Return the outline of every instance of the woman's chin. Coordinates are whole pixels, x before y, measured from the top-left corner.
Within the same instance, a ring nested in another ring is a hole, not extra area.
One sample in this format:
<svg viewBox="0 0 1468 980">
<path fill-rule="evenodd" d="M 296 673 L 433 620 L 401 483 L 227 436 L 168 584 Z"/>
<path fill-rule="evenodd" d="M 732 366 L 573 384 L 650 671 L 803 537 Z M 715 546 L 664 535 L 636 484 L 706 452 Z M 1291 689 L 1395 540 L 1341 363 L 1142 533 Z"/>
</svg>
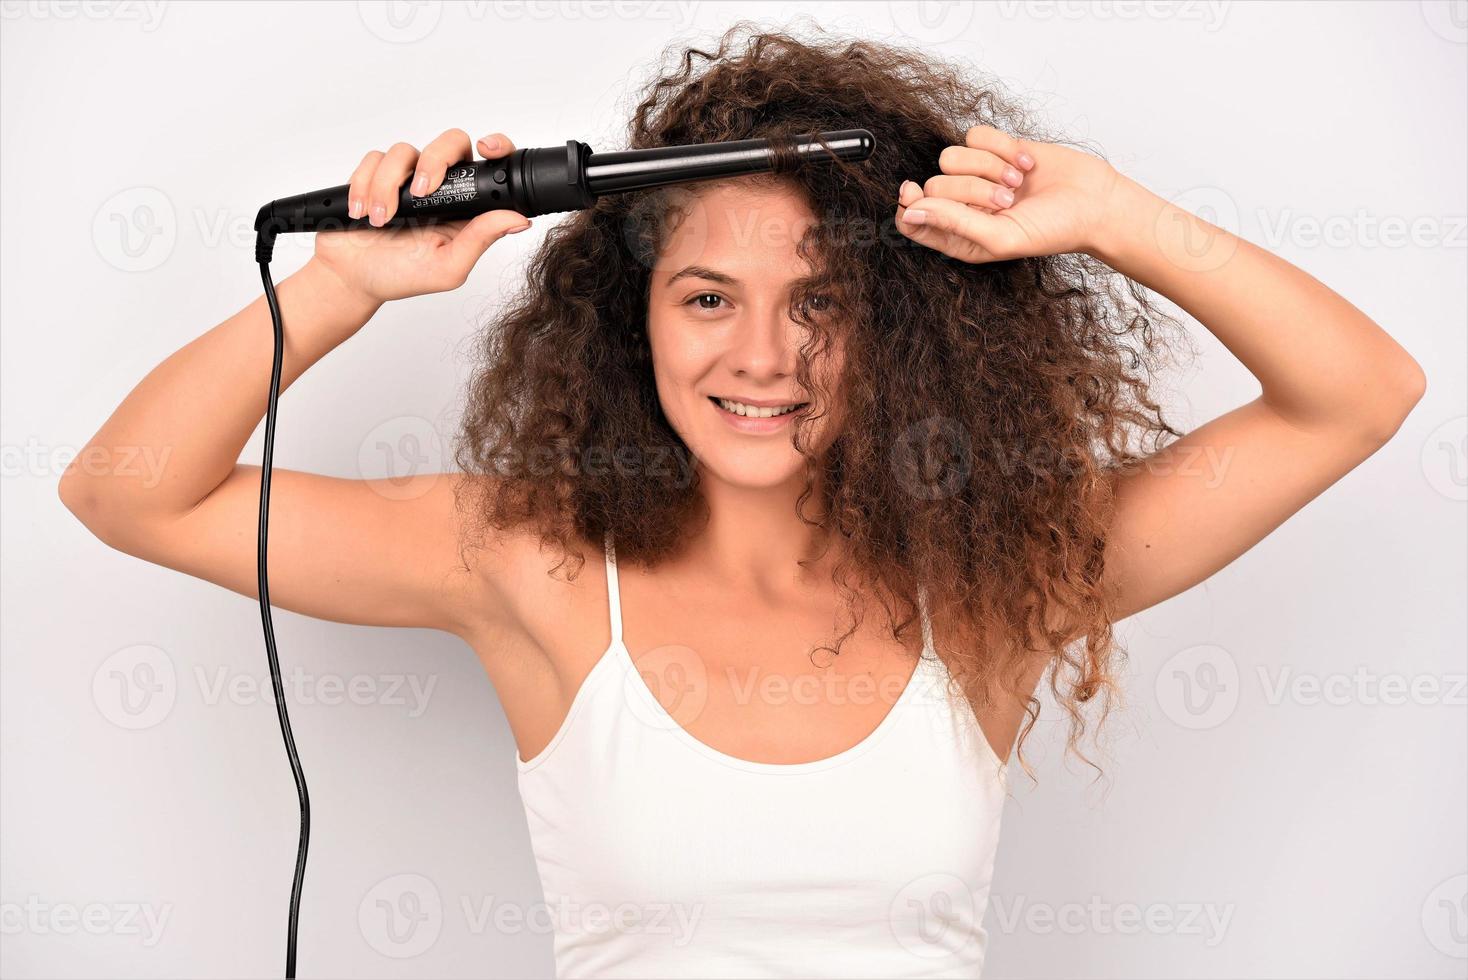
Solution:
<svg viewBox="0 0 1468 980">
<path fill-rule="evenodd" d="M 804 460 L 793 448 L 787 446 L 782 453 L 739 451 L 732 452 L 721 448 L 708 455 L 695 453 L 699 461 L 699 470 L 703 481 L 711 480 L 730 487 L 746 490 L 772 490 L 804 483 Z"/>
</svg>

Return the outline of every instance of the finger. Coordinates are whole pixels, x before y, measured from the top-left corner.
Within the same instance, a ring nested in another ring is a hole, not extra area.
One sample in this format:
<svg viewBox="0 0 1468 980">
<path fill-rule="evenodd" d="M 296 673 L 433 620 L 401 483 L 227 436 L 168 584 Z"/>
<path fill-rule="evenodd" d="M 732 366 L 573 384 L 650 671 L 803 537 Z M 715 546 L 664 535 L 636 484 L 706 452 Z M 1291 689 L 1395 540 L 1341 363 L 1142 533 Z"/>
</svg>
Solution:
<svg viewBox="0 0 1468 980">
<path fill-rule="evenodd" d="M 1007 186 L 974 176 L 960 176 L 938 175 L 927 179 L 922 188 L 922 196 L 943 198 L 992 210 L 999 210 L 1013 205 L 1015 201 L 1015 191 Z"/>
<path fill-rule="evenodd" d="M 1013 222 L 1007 217 L 982 211 L 957 202 L 941 198 L 923 197 L 907 207 L 903 224 L 909 228 L 919 224 L 923 233 L 933 234 L 932 245 L 948 254 L 966 258 L 964 253 L 977 252 L 992 257 L 1001 253 L 1012 244 Z M 948 235 L 946 244 L 936 236 Z"/>
<path fill-rule="evenodd" d="M 396 214 L 401 186 L 412 171 L 418 157 L 418 150 L 409 144 L 399 142 L 388 150 L 379 164 L 371 180 L 368 195 L 368 211 L 370 223 L 379 228 Z"/>
<path fill-rule="evenodd" d="M 468 222 L 455 237 L 449 247 L 449 266 L 461 283 L 478 260 L 491 245 L 508 234 L 517 233 L 531 227 L 529 220 L 514 210 L 495 210 L 477 216 Z"/>
<path fill-rule="evenodd" d="M 372 177 L 385 154 L 377 149 L 367 153 L 352 175 L 349 184 L 348 199 L 349 203 L 348 214 L 353 219 L 361 218 L 367 211 L 367 197 Z"/>
<path fill-rule="evenodd" d="M 921 223 L 924 227 L 961 236 L 973 240 L 979 240 L 989 223 L 1000 220 L 992 215 L 959 202 L 937 197 L 924 196 L 907 207 L 905 217 L 910 224 Z M 924 216 L 918 221 L 914 221 L 912 212 L 919 212 Z"/>
<path fill-rule="evenodd" d="M 1035 165 L 1033 149 L 1028 143 L 992 126 L 981 125 L 970 128 L 965 135 L 965 143 L 968 147 L 990 151 L 1005 159 L 1010 164 L 1024 171 L 1030 171 Z"/>
<path fill-rule="evenodd" d="M 915 226 L 910 229 L 904 227 L 903 220 L 907 205 L 923 198 L 922 188 L 910 180 L 904 180 L 899 188 L 897 213 L 896 217 L 899 230 L 916 230 Z"/>
<path fill-rule="evenodd" d="M 909 225 L 904 215 L 897 223 L 904 236 L 917 243 L 938 252 L 955 257 L 959 257 L 959 244 L 962 240 L 946 232 L 923 225 Z"/>
<path fill-rule="evenodd" d="M 897 217 L 897 226 L 907 237 L 926 246 L 957 257 L 961 251 L 971 251 L 971 244 L 951 232 L 926 224 L 926 213 L 913 217 L 921 220 L 907 220 L 908 208 L 927 211 L 923 189 L 911 181 L 904 181 L 899 190 L 899 205 Z"/>
<path fill-rule="evenodd" d="M 916 213 L 914 206 L 925 199 L 921 189 L 911 181 L 904 181 L 899 190 L 899 206 L 897 210 L 896 223 L 898 229 L 908 238 L 929 248 L 951 255 L 955 254 L 954 236 L 936 227 L 929 227 L 923 220 L 927 215 Z M 909 213 L 915 220 L 909 220 Z"/>
<path fill-rule="evenodd" d="M 939 154 L 939 169 L 946 175 L 970 175 L 984 178 L 992 182 L 1014 187 L 1020 186 L 1024 178 L 1021 172 L 1002 157 L 992 151 L 960 146 L 949 146 Z"/>
<path fill-rule="evenodd" d="M 906 179 L 899 188 L 899 204 L 896 217 L 896 226 L 905 237 L 926 247 L 950 255 L 957 256 L 957 247 L 955 237 L 946 232 L 907 220 L 908 207 L 916 204 L 924 198 L 922 189 L 915 183 Z"/>
<path fill-rule="evenodd" d="M 469 135 L 463 129 L 450 129 L 426 145 L 418 157 L 410 189 L 412 195 L 418 197 L 426 196 L 439 188 L 449 166 L 469 160 L 473 154 Z"/>
<path fill-rule="evenodd" d="M 486 159 L 496 159 L 507 155 L 513 152 L 515 148 L 511 140 L 502 133 L 495 132 L 481 138 L 476 142 L 476 146 Z"/>
</svg>

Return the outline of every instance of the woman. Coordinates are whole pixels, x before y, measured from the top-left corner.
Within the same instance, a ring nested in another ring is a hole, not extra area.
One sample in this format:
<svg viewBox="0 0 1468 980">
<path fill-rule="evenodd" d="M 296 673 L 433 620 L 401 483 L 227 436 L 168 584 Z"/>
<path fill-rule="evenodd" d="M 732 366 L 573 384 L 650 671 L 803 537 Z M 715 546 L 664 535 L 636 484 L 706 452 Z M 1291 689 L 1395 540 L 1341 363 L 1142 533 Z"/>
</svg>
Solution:
<svg viewBox="0 0 1468 980">
<path fill-rule="evenodd" d="M 754 33 L 738 27 L 711 53 L 692 50 L 650 86 L 629 127 L 633 148 L 867 127 L 878 145 L 870 160 L 610 199 L 557 221 L 533 259 L 525 291 L 488 330 L 463 421 L 459 479 L 423 475 L 410 487 L 277 471 L 273 496 L 271 574 L 276 605 L 335 621 L 450 630 L 476 650 L 506 709 L 562 976 L 976 976 L 986 948 L 983 919 L 1003 797 L 1004 762 L 1037 714 L 1036 686 L 1045 675 L 1078 743 L 1113 682 L 1114 623 L 1199 583 L 1240 555 L 1390 439 L 1425 388 L 1420 366 L 1371 320 L 1304 272 L 1162 200 L 1096 157 L 1045 138 L 1003 94 L 928 56 L 872 43 Z M 107 544 L 253 596 L 257 470 L 236 460 L 263 413 L 271 325 L 260 299 L 165 360 L 136 387 L 91 443 L 169 448 L 170 478 L 148 489 L 124 475 L 67 474 L 64 502 Z M 362 328 L 385 302 L 458 287 L 487 248 L 531 223 L 502 210 L 444 229 L 319 234 L 313 259 L 278 286 L 287 329 L 283 386 Z M 1137 283 L 1196 316 L 1257 378 L 1260 396 L 1183 436 L 1165 421 L 1149 388 L 1167 323 Z M 366 156 L 351 178 L 352 214 L 386 222 L 403 181 L 427 195 L 457 159 L 510 153 L 509 138 L 449 131 L 420 150 L 403 142 Z"/>
</svg>

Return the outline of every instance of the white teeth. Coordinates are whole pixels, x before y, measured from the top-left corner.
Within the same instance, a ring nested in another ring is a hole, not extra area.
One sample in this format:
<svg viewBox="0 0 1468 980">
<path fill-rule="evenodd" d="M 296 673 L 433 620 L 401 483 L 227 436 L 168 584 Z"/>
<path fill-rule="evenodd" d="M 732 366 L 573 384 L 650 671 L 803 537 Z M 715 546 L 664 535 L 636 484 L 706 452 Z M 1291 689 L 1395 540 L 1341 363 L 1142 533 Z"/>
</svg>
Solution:
<svg viewBox="0 0 1468 980">
<path fill-rule="evenodd" d="M 716 400 L 723 409 L 742 416 L 756 418 L 767 418 L 779 416 L 796 410 L 800 405 L 794 404 L 780 406 L 764 407 L 752 406 L 726 399 L 720 398 Z"/>
</svg>

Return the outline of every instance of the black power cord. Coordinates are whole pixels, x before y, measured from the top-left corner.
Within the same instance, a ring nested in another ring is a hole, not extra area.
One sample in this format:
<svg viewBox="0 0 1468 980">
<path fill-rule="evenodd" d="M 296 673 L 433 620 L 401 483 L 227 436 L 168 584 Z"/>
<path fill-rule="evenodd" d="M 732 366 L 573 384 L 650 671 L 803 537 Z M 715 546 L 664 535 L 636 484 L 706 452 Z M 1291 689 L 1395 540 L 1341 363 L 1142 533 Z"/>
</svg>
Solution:
<svg viewBox="0 0 1468 980">
<path fill-rule="evenodd" d="M 268 526 L 274 438 L 283 361 L 284 336 L 281 312 L 269 266 L 273 251 L 274 233 L 265 230 L 257 235 L 256 256 L 272 321 L 274 348 L 265 424 L 259 499 L 257 566 L 257 587 L 260 611 L 278 719 L 299 798 L 300 834 L 289 911 L 285 978 L 295 979 L 300 905 L 310 833 L 310 807 L 308 790 L 290 724 L 274 634 L 268 583 Z"/>
</svg>

